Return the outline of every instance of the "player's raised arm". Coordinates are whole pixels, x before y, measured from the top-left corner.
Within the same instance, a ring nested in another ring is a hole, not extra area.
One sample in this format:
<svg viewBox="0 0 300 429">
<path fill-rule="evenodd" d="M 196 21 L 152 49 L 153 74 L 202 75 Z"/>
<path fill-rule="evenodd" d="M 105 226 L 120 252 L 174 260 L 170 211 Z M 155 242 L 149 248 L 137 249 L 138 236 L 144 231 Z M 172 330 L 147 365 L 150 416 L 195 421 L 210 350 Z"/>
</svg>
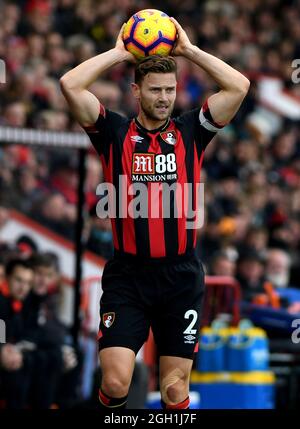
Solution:
<svg viewBox="0 0 300 429">
<path fill-rule="evenodd" d="M 173 51 L 173 55 L 182 56 L 190 60 L 199 66 L 204 70 L 214 79 L 221 89 L 219 92 L 209 97 L 208 102 L 209 109 L 213 119 L 217 123 L 221 125 L 227 124 L 235 115 L 248 91 L 250 84 L 249 80 L 241 73 L 216 57 L 201 50 L 196 46 L 191 43 L 186 33 L 177 21 L 173 18 L 171 18 L 176 27 L 178 36 L 176 45 Z"/>
<path fill-rule="evenodd" d="M 112 66 L 124 61 L 135 61 L 134 56 L 125 49 L 122 37 L 124 24 L 120 31 L 114 48 L 108 51 L 91 58 L 85 61 L 61 77 L 60 82 L 62 91 L 69 105 L 71 111 L 77 120 L 84 128 L 94 124 L 98 117 L 100 109 L 99 101 L 88 89 L 92 83 L 96 81 L 99 76 L 106 70 Z"/>
</svg>

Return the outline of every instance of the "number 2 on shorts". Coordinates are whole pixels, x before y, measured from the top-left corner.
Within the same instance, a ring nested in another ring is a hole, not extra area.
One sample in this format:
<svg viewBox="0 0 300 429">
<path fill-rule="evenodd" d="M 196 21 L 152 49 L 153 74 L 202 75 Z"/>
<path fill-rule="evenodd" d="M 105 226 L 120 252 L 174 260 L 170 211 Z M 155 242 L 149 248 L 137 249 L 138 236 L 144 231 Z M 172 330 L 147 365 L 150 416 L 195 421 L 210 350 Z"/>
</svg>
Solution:
<svg viewBox="0 0 300 429">
<path fill-rule="evenodd" d="M 192 321 L 191 322 L 184 332 L 184 334 L 188 334 L 195 335 L 197 331 L 196 329 L 192 329 L 196 323 L 198 316 L 197 312 L 194 310 L 187 310 L 184 316 L 185 319 L 190 319 L 190 317 L 192 317 Z"/>
</svg>

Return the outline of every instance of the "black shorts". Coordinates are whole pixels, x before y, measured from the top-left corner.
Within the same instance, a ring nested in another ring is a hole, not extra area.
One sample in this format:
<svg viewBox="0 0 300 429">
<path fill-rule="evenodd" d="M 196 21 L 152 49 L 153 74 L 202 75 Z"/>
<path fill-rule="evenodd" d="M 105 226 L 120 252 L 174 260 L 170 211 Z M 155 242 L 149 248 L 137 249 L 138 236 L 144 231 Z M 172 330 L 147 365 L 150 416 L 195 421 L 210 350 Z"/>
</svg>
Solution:
<svg viewBox="0 0 300 429">
<path fill-rule="evenodd" d="M 100 303 L 100 312 L 99 349 L 115 346 L 126 347 L 137 353 L 147 339 L 151 326 L 159 355 L 183 357 L 192 359 L 197 348 L 200 324 L 200 314 L 204 288 L 204 272 L 201 262 L 193 253 L 168 260 L 153 259 L 146 262 L 122 255 L 111 260 L 105 266 L 102 279 L 102 286 L 103 292 Z"/>
</svg>

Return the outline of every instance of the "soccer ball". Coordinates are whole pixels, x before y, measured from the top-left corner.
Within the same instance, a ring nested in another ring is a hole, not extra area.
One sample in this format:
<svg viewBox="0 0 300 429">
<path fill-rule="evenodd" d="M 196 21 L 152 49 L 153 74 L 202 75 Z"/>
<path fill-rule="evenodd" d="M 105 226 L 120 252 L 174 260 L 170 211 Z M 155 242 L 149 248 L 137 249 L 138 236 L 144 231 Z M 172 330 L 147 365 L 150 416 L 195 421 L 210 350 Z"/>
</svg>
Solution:
<svg viewBox="0 0 300 429">
<path fill-rule="evenodd" d="M 131 17 L 126 24 L 123 34 L 123 39 L 126 49 L 134 55 L 137 59 L 141 59 L 147 56 L 157 54 L 165 56 L 169 55 L 174 45 L 176 38 L 176 28 L 175 26 L 166 13 L 153 9 L 146 9 L 138 12 Z"/>
</svg>

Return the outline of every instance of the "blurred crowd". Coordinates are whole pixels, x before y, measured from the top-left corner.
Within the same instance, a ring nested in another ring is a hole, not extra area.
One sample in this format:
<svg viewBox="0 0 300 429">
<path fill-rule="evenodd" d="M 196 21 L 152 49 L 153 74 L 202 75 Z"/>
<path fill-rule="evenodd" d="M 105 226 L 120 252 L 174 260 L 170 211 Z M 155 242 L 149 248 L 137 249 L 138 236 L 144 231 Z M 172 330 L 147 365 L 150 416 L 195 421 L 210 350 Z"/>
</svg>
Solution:
<svg viewBox="0 0 300 429">
<path fill-rule="evenodd" d="M 19 409 L 47 409 L 56 407 L 67 408 L 74 405 L 79 399 L 80 376 L 82 367 L 82 355 L 79 348 L 74 345 L 72 336 L 67 327 L 59 320 L 60 292 L 60 272 L 58 260 L 56 254 L 37 252 L 35 244 L 27 236 L 22 236 L 10 251 L 10 257 L 8 262 L 0 257 L 0 319 L 5 322 L 5 331 L 1 331 L 0 352 L 0 408 Z"/>
<path fill-rule="evenodd" d="M 201 48 L 226 61 L 246 75 L 251 81 L 250 92 L 232 123 L 223 129 L 207 148 L 201 180 L 205 183 L 206 224 L 199 231 L 198 250 L 208 274 L 236 276 L 241 282 L 245 299 L 251 299 L 255 293 L 262 291 L 267 280 L 276 287 L 300 286 L 300 139 L 298 123 L 282 116 L 281 125 L 275 134 L 264 133 L 249 119 L 259 104 L 258 81 L 262 75 L 276 77 L 295 98 L 300 97 L 300 87 L 292 82 L 292 60 L 300 57 L 300 2 L 296 0 L 269 0 L 263 1 L 219 0 L 165 0 L 163 10 L 178 19 L 187 32 L 192 42 Z M 0 125 L 63 131 L 83 131 L 70 115 L 59 86 L 59 79 L 66 71 L 87 59 L 112 47 L 121 26 L 135 11 L 146 8 L 162 8 L 161 2 L 144 0 L 21 0 L 0 2 L 0 57 L 5 59 L 7 83 L 0 85 Z M 7 220 L 11 207 L 18 210 L 69 239 L 73 239 L 77 197 L 77 155 L 75 150 L 57 149 L 0 144 L 0 227 Z M 112 237 L 109 221 L 98 219 L 95 210 L 96 200 L 95 189 L 103 179 L 101 166 L 95 152 L 90 148 L 87 165 L 85 240 L 88 248 L 107 259 L 112 256 Z M 90 89 L 107 108 L 133 117 L 137 110 L 128 85 L 133 79 L 132 66 L 124 63 L 106 72 Z M 199 68 L 182 58 L 177 58 L 179 74 L 177 98 L 174 115 L 202 104 L 208 96 L 217 90 L 213 81 Z"/>
</svg>

